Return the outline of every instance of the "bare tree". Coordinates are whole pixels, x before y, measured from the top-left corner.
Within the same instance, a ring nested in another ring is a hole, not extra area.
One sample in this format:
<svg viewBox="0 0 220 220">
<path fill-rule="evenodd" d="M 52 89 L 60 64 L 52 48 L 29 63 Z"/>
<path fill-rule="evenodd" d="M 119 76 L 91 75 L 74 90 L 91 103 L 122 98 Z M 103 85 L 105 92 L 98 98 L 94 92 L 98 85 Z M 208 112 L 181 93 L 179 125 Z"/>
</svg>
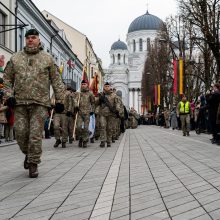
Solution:
<svg viewBox="0 0 220 220">
<path fill-rule="evenodd" d="M 220 55 L 219 32 L 220 10 L 220 0 L 177 0 L 179 3 L 179 5 L 181 16 L 185 22 L 189 22 L 193 26 L 194 30 L 194 34 L 193 38 L 197 44 L 203 41 L 203 49 L 206 49 L 204 56 L 204 60 L 207 61 L 209 51 L 208 51 L 206 47 L 210 49 L 215 59 L 216 65 L 216 70 L 215 81 L 220 80 Z M 205 71 L 207 71 L 205 76 L 206 80 L 211 77 L 208 77 L 208 64 L 206 63 Z"/>
</svg>

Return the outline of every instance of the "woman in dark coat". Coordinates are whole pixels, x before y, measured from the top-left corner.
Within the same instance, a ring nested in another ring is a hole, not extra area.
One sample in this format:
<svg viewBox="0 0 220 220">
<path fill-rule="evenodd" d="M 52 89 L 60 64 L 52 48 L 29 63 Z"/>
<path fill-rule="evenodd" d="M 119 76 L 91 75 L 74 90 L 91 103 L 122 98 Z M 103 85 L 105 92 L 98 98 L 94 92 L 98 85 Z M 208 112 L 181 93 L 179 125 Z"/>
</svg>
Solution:
<svg viewBox="0 0 220 220">
<path fill-rule="evenodd" d="M 220 130 L 220 126 L 217 123 L 217 114 L 220 101 L 220 85 L 219 83 L 215 83 L 213 87 L 213 93 L 207 98 L 207 102 L 209 114 L 209 119 L 211 127 L 211 131 L 213 136 L 212 143 L 215 143 L 219 141 L 219 137 L 218 134 Z"/>
</svg>

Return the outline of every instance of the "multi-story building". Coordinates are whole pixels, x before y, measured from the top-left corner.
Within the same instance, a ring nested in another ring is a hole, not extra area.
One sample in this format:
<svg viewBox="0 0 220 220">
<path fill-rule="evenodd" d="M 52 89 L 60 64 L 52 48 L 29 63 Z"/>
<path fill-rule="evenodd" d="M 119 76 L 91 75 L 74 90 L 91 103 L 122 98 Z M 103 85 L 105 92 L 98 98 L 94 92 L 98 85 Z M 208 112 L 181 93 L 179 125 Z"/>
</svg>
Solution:
<svg viewBox="0 0 220 220">
<path fill-rule="evenodd" d="M 99 85 L 100 89 L 102 88 L 103 84 L 103 80 L 104 72 L 102 68 L 102 63 L 101 61 L 96 54 L 94 50 L 91 42 L 87 37 L 86 35 L 77 30 L 58 18 L 47 11 L 43 10 L 45 11 L 42 12 L 46 19 L 51 20 L 56 24 L 59 29 L 64 30 L 66 34 L 67 39 L 68 39 L 72 46 L 72 51 L 76 54 L 79 59 L 86 67 L 88 78 L 91 83 L 91 81 L 95 74 L 97 74 L 99 79 Z"/>
<path fill-rule="evenodd" d="M 16 50 L 15 47 L 16 43 L 15 38 L 15 29 L 17 28 L 16 21 L 15 11 L 16 9 L 16 1 L 14 0 L 1 0 L 0 3 L 0 51 L 1 61 L 5 60 L 4 61 L 4 66 L 2 64 L 2 70 L 5 65 L 10 58 L 12 54 Z M 2 78 L 2 72 L 0 75 Z M 24 25 L 23 23 L 22 26 Z"/>
</svg>

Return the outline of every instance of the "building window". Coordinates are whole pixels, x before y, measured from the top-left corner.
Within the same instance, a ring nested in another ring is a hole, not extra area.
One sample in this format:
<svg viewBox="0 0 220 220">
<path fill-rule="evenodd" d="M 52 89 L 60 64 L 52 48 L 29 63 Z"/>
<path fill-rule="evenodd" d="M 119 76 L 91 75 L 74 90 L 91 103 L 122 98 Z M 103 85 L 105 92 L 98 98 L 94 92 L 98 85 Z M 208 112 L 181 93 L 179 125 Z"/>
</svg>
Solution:
<svg viewBox="0 0 220 220">
<path fill-rule="evenodd" d="M 93 79 L 94 75 L 94 69 L 95 68 L 91 67 L 91 76 Z"/>
<path fill-rule="evenodd" d="M 147 51 L 151 50 L 150 49 L 150 38 L 147 38 Z"/>
<path fill-rule="evenodd" d="M 137 51 L 136 50 L 136 43 L 134 39 L 133 41 L 133 52 Z"/>
<path fill-rule="evenodd" d="M 126 62 L 126 58 L 125 53 L 123 59 L 125 65 Z"/>
<path fill-rule="evenodd" d="M 118 63 L 120 66 L 120 62 L 121 56 L 122 55 L 118 54 Z"/>
<path fill-rule="evenodd" d="M 113 55 L 113 64 L 115 64 L 115 55 Z"/>
<path fill-rule="evenodd" d="M 0 34 L 0 44 L 4 46 L 6 46 L 6 33 L 4 32 L 5 30 L 6 20 L 6 16 L 1 10 L 0 12 L 0 32 L 3 32 L 1 33 Z"/>
<path fill-rule="evenodd" d="M 139 39 L 139 51 L 143 51 L 143 40 L 141 39 Z"/>
</svg>

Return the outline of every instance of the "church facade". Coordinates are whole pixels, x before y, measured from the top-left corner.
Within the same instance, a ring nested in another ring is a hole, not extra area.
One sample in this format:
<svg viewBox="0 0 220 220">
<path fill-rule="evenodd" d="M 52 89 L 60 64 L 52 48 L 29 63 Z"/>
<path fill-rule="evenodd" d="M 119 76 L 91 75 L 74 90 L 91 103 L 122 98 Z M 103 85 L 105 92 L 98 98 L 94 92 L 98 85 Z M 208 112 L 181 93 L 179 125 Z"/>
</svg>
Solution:
<svg viewBox="0 0 220 220">
<path fill-rule="evenodd" d="M 134 107 L 137 112 L 141 113 L 141 85 L 142 75 L 144 70 L 144 66 L 147 55 L 148 50 L 151 44 L 154 42 L 158 32 L 163 24 L 162 20 L 156 16 L 152 15 L 147 11 L 145 14 L 140 16 L 133 20 L 128 29 L 126 43 L 120 40 L 120 39 L 112 44 L 110 52 L 110 58 L 111 62 L 107 71 L 107 75 L 106 79 L 111 83 L 112 87 L 116 88 L 124 103 L 127 108 Z"/>
</svg>

